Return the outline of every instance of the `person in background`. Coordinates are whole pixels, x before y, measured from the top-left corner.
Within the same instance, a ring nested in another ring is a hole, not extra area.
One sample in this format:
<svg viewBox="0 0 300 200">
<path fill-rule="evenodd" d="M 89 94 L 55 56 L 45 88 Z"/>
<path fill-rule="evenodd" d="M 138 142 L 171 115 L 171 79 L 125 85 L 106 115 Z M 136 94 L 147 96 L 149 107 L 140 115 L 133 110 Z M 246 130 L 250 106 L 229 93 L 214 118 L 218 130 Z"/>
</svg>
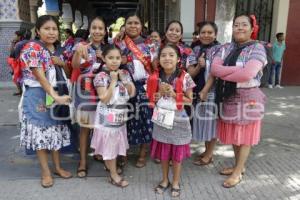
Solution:
<svg viewBox="0 0 300 200">
<path fill-rule="evenodd" d="M 272 49 L 274 62 L 270 70 L 269 83 L 268 87 L 271 88 L 273 88 L 273 83 L 274 73 L 275 71 L 275 87 L 278 88 L 282 88 L 282 86 L 280 84 L 281 72 L 283 55 L 286 48 L 284 33 L 281 32 L 276 34 L 276 40 L 274 44 L 273 45 Z"/>
<path fill-rule="evenodd" d="M 198 37 L 199 39 L 199 33 L 196 31 L 194 31 L 192 35 L 192 41 L 191 46 L 192 50 L 195 46 L 199 45 L 199 42 L 200 44 Z"/>
</svg>

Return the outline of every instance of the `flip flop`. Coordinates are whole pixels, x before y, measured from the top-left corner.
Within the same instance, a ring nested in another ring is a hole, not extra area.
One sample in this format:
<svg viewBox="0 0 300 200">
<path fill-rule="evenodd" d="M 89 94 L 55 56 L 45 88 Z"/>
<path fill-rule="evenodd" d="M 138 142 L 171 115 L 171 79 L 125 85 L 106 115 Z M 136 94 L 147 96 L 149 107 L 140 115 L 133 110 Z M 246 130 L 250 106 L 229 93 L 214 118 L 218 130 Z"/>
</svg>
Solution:
<svg viewBox="0 0 300 200">
<path fill-rule="evenodd" d="M 79 169 L 80 164 L 78 164 L 77 173 L 77 177 L 80 178 L 86 178 L 88 173 L 88 168 L 86 165 L 85 169 Z M 80 176 L 79 174 L 82 173 L 82 172 L 85 174 Z"/>
<path fill-rule="evenodd" d="M 124 183 L 125 179 L 124 181 L 124 178 L 121 178 L 120 181 L 116 182 L 110 175 L 109 178 L 109 183 L 110 183 L 115 186 L 117 187 L 124 188 L 128 186 L 130 184 L 124 185 L 121 184 Z"/>
<path fill-rule="evenodd" d="M 155 190 L 155 193 L 160 194 L 162 194 L 169 188 L 170 184 L 171 183 L 166 184 L 168 185 L 166 186 L 161 185 L 161 182 L 160 184 L 156 186 L 154 190 Z"/>
<path fill-rule="evenodd" d="M 234 187 L 239 184 L 242 180 L 242 175 L 239 175 L 237 178 L 233 179 L 233 178 L 229 178 L 226 180 L 225 181 L 222 185 L 224 188 L 230 188 Z M 232 179 L 235 181 L 227 182 L 226 181 L 230 179 Z"/>
<path fill-rule="evenodd" d="M 57 172 L 52 173 L 60 177 L 61 178 L 65 179 L 69 179 L 73 177 L 73 176 L 71 173 L 70 176 L 64 176 L 61 174 Z"/>
<path fill-rule="evenodd" d="M 51 176 L 51 181 L 47 181 L 46 183 L 45 178 L 47 177 L 42 177 L 41 180 L 41 186 L 44 188 L 49 188 L 53 186 L 54 182 L 52 177 Z"/>
<path fill-rule="evenodd" d="M 180 186 L 179 184 L 179 188 L 176 188 L 172 187 L 171 190 L 171 196 L 174 197 L 179 197 L 180 195 L 180 190 L 181 192 Z"/>
</svg>

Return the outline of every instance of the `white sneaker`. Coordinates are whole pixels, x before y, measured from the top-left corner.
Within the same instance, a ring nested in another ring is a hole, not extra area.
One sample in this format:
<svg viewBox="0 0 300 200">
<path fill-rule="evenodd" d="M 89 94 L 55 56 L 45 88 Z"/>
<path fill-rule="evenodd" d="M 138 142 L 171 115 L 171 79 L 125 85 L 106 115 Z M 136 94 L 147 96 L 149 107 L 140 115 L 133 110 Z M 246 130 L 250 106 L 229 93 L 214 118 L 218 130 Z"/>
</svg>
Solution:
<svg viewBox="0 0 300 200">
<path fill-rule="evenodd" d="M 269 83 L 268 88 L 272 89 L 274 87 L 270 84 Z"/>
<path fill-rule="evenodd" d="M 275 88 L 277 88 L 282 89 L 283 87 L 279 85 L 276 85 Z"/>
</svg>

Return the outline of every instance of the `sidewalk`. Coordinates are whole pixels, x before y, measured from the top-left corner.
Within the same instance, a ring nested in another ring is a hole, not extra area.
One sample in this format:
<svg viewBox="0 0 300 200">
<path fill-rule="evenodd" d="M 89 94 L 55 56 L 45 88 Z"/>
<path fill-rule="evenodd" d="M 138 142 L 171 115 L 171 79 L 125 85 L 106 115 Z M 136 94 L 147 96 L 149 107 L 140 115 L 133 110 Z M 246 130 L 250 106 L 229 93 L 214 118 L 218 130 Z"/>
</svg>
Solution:
<svg viewBox="0 0 300 200">
<path fill-rule="evenodd" d="M 247 199 L 288 200 L 300 200 L 300 97 L 300 87 L 286 87 L 282 89 L 263 89 L 268 97 L 268 103 L 264 120 L 262 139 L 259 145 L 252 149 L 247 165 L 247 169 L 242 182 L 233 189 L 225 189 L 221 185 L 225 177 L 218 174 L 220 168 L 234 164 L 232 147 L 218 144 L 215 152 L 214 163 L 204 167 L 200 167 L 193 165 L 190 159 L 185 162 L 183 167 L 181 187 L 182 191 L 181 199 L 188 200 L 197 199 L 206 200 L 233 200 Z M 90 160 L 89 165 L 89 177 L 85 179 L 74 178 L 67 180 L 56 178 L 54 186 L 48 189 L 44 189 L 40 186 L 38 161 L 35 156 L 26 156 L 19 147 L 19 135 L 17 113 L 16 109 L 19 97 L 12 96 L 13 89 L 0 89 L 0 96 L 0 133 L 1 137 L 0 144 L 0 200 L 27 199 L 33 200 L 38 199 L 61 200 L 94 199 L 109 200 L 154 200 L 171 199 L 169 190 L 163 195 L 156 195 L 153 190 L 160 180 L 161 175 L 160 166 L 149 160 L 145 168 L 138 169 L 133 166 L 135 157 L 131 155 L 128 165 L 124 173 L 130 184 L 126 189 L 117 188 L 107 183 L 107 174 L 100 163 Z M 63 166 L 75 175 L 79 155 L 63 155 Z M 203 145 L 193 144 L 192 150 L 201 152 Z"/>
</svg>

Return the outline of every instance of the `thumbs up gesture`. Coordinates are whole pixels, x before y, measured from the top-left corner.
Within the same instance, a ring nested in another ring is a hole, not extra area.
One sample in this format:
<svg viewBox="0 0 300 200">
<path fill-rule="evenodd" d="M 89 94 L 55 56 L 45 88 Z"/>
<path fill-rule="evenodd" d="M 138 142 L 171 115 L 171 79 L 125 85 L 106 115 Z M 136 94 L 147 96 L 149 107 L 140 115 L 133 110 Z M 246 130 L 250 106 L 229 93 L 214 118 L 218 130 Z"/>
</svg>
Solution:
<svg viewBox="0 0 300 200">
<path fill-rule="evenodd" d="M 198 66 L 200 66 L 200 68 L 204 68 L 206 66 L 206 62 L 204 56 L 205 58 L 205 53 L 202 53 L 200 57 L 198 59 Z"/>
</svg>

